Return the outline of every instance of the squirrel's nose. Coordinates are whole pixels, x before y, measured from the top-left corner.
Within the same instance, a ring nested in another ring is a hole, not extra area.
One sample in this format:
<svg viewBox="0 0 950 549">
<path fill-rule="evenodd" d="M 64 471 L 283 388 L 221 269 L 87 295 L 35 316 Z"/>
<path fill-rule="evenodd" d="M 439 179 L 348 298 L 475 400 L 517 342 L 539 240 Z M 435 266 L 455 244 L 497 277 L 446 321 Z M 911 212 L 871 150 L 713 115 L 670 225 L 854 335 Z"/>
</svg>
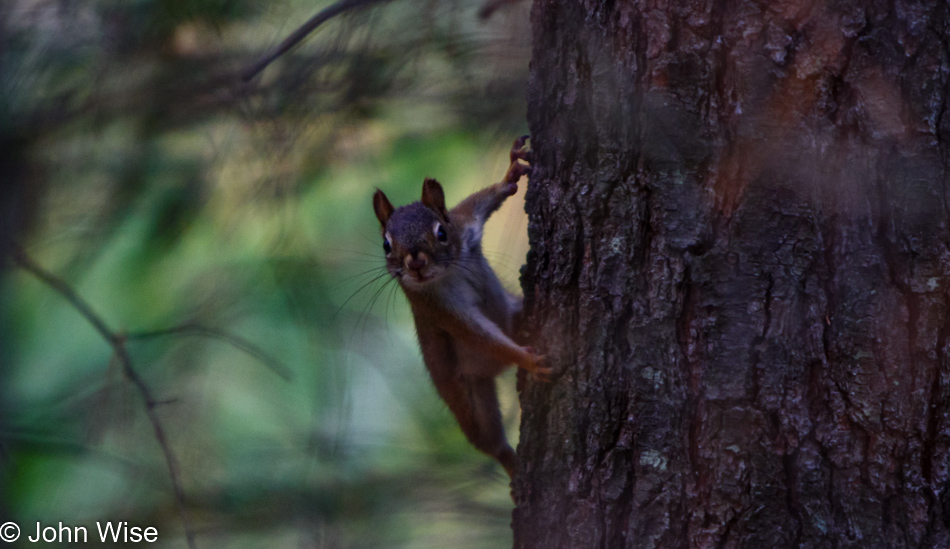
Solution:
<svg viewBox="0 0 950 549">
<path fill-rule="evenodd" d="M 405 263 L 407 268 L 414 271 L 419 271 L 426 266 L 428 262 L 425 254 L 418 253 L 414 258 L 412 254 L 407 255 L 405 259 Z"/>
</svg>

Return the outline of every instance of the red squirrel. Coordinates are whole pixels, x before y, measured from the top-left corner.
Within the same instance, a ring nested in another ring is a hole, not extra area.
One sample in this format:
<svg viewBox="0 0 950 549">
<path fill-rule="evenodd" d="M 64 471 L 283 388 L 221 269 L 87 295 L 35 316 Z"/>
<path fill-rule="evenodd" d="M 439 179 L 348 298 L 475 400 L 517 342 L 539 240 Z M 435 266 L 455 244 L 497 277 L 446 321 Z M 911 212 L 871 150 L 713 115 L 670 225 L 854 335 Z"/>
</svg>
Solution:
<svg viewBox="0 0 950 549">
<path fill-rule="evenodd" d="M 508 197 L 516 193 L 518 180 L 530 170 L 518 160 L 525 160 L 525 136 L 515 141 L 510 156 L 511 163 L 504 180 L 470 195 L 450 210 L 446 209 L 443 189 L 436 180 L 427 178 L 423 184 L 421 200 L 395 209 L 381 190 L 377 190 L 373 198 L 374 211 L 381 225 L 387 270 L 399 283 L 409 301 L 424 361 L 438 393 L 455 416 L 464 434 L 476 448 L 499 461 L 509 475 L 513 476 L 516 457 L 504 434 L 494 378 L 513 363 L 545 382 L 552 369 L 541 365 L 543 357 L 513 341 L 515 318 L 521 315 L 522 299 L 505 290 L 483 255 L 481 245 L 484 224 Z"/>
</svg>

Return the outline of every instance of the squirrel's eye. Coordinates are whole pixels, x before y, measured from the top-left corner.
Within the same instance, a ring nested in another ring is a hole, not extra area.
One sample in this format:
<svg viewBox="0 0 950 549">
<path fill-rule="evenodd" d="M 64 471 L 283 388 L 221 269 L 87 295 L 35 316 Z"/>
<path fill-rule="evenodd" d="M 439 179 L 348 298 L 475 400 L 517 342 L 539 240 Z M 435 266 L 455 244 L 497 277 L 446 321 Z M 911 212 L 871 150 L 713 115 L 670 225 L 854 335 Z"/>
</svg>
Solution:
<svg viewBox="0 0 950 549">
<path fill-rule="evenodd" d="M 392 251 L 392 247 L 390 242 L 388 238 L 384 238 L 383 248 L 384 250 L 387 255 L 391 253 Z"/>
<path fill-rule="evenodd" d="M 440 223 L 436 223 L 434 232 L 438 240 L 442 242 L 447 242 L 447 233 L 444 228 Z"/>
</svg>

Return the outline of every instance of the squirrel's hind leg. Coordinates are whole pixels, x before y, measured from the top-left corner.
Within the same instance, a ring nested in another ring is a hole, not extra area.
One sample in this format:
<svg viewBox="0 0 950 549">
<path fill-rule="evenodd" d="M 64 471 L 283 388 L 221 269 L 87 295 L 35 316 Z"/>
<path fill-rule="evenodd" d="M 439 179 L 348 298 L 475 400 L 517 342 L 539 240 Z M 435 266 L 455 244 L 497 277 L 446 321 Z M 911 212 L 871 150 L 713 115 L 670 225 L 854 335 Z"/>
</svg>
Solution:
<svg viewBox="0 0 950 549">
<path fill-rule="evenodd" d="M 516 461 L 516 453 L 506 440 L 494 378 L 467 378 L 477 426 L 477 434 L 469 437 L 473 445 L 480 450 L 493 457 L 504 467 L 509 477 L 513 478 Z"/>
<path fill-rule="evenodd" d="M 440 395 L 453 413 L 462 431 L 473 446 L 499 461 L 509 475 L 513 475 L 516 459 L 515 452 L 508 443 L 505 436 L 494 380 L 490 378 L 456 375 L 433 379 Z"/>
</svg>

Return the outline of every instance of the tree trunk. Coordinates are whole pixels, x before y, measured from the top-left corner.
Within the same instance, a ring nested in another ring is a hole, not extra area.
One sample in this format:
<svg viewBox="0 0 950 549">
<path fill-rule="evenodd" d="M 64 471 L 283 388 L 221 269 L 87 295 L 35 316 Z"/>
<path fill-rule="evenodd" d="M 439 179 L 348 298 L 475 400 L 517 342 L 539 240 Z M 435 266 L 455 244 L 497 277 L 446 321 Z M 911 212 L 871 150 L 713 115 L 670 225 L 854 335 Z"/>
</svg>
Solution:
<svg viewBox="0 0 950 549">
<path fill-rule="evenodd" d="M 523 414 L 514 512 L 515 548 L 726 547 L 771 548 L 798 547 L 950 547 L 950 254 L 948 75 L 950 71 L 950 11 L 945 0 L 844 2 L 667 2 L 535 0 L 532 16 L 534 46 L 528 97 L 534 168 L 528 192 L 531 249 L 523 278 L 528 326 L 556 373 L 551 384 L 529 382 L 522 393 Z"/>
</svg>

